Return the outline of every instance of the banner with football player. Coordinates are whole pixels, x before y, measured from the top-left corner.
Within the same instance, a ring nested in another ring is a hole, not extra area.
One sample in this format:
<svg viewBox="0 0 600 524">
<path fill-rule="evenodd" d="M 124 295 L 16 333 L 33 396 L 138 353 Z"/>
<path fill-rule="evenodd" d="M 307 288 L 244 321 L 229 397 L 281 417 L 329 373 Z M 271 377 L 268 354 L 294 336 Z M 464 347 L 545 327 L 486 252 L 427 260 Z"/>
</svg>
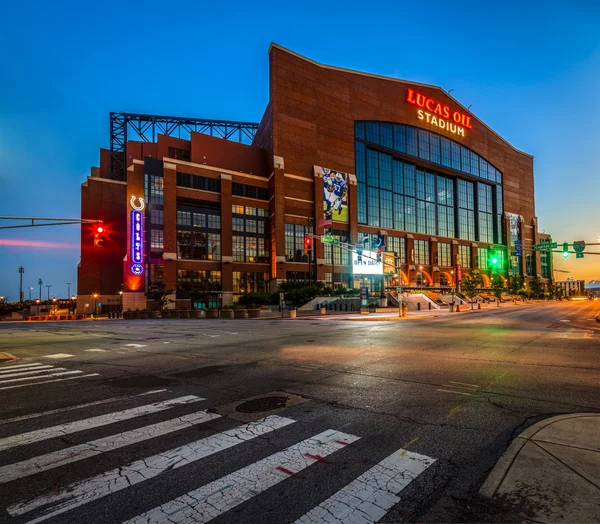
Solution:
<svg viewBox="0 0 600 524">
<path fill-rule="evenodd" d="M 348 200 L 349 180 L 347 173 L 337 171 L 326 168 L 315 166 L 315 171 L 322 173 L 323 181 L 323 205 L 324 219 L 327 221 L 349 222 Z"/>
</svg>

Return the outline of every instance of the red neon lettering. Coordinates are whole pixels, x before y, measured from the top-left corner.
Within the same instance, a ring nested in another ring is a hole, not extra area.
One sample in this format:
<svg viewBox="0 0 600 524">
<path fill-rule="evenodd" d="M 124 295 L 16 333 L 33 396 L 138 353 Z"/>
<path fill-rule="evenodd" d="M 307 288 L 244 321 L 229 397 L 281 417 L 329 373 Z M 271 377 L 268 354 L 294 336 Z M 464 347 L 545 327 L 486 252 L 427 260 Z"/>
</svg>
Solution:
<svg viewBox="0 0 600 524">
<path fill-rule="evenodd" d="M 428 110 L 433 112 L 434 110 L 434 100 L 429 98 L 427 98 L 425 104 L 425 105 Z M 431 102 L 431 107 L 430 105 Z"/>
<path fill-rule="evenodd" d="M 450 116 L 450 108 L 448 106 L 444 106 L 443 109 L 443 115 L 445 118 L 449 118 Z"/>
<path fill-rule="evenodd" d="M 460 123 L 461 119 L 461 114 L 457 111 L 455 111 L 452 116 L 454 122 L 459 123 Z"/>
<path fill-rule="evenodd" d="M 417 93 L 416 100 L 416 105 L 419 107 L 424 107 L 425 105 L 426 98 L 425 95 L 424 95 Z"/>
<path fill-rule="evenodd" d="M 467 116 L 466 119 L 467 121 L 465 125 L 468 129 L 472 129 L 471 118 L 470 116 Z"/>
<path fill-rule="evenodd" d="M 468 115 L 459 111 L 451 111 L 450 107 L 442 104 L 433 99 L 408 87 L 406 97 L 406 102 L 421 108 L 425 108 L 429 111 L 440 116 L 448 119 L 451 118 L 456 123 L 468 129 L 472 129 L 471 117 Z"/>
<path fill-rule="evenodd" d="M 414 94 L 415 94 L 413 90 L 409 88 L 407 92 L 407 94 L 406 101 L 414 105 L 416 104 L 416 102 L 414 98 Z"/>
<path fill-rule="evenodd" d="M 442 116 L 442 107 L 440 103 L 436 103 L 438 104 L 436 106 L 434 112 L 439 115 Z"/>
</svg>

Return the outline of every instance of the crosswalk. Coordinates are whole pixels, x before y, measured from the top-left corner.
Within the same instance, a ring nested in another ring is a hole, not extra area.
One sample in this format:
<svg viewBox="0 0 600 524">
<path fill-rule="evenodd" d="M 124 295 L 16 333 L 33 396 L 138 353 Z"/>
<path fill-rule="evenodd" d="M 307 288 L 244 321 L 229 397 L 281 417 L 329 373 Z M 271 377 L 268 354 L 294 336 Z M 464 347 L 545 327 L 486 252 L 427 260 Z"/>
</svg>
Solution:
<svg viewBox="0 0 600 524">
<path fill-rule="evenodd" d="M 151 489 L 168 476 L 172 492 L 174 475 L 181 475 L 186 481 L 167 498 L 141 497 L 142 507 L 137 499 L 132 511 L 124 511 L 119 504 L 108 521 L 131 524 L 166 523 L 205 523 L 213 520 L 244 504 L 252 504 L 277 485 L 293 493 L 298 487 L 291 479 L 322 467 L 327 489 L 317 489 L 311 498 L 296 493 L 300 506 L 296 515 L 282 515 L 279 521 L 298 524 L 343 523 L 367 524 L 377 522 L 401 500 L 400 493 L 437 460 L 399 447 L 379 463 L 365 465 L 351 482 L 338 479 L 340 463 L 327 458 L 341 454 L 349 460 L 357 453 L 355 445 L 371 438 L 327 427 L 321 420 L 320 427 L 308 427 L 299 418 L 273 414 L 242 424 L 219 414 L 207 399 L 193 395 L 182 395 L 163 389 L 37 413 L 0 422 L 0 496 L 6 513 L 15 522 L 91 522 L 94 518 L 80 516 L 98 500 L 110 508 L 111 498 L 134 492 L 138 494 Z M 201 467 L 198 482 L 190 482 L 190 470 L 203 464 L 213 464 L 212 468 Z M 58 415 L 66 415 L 67 421 L 60 424 L 44 423 L 44 419 L 55 420 Z M 228 466 L 216 469 L 212 456 Z M 244 456 L 251 449 L 251 461 L 245 461 Z M 26 494 L 29 481 L 34 488 Z M 12 425 L 17 425 L 19 431 L 11 432 Z M 170 447 L 171 438 L 179 444 Z"/>
<path fill-rule="evenodd" d="M 30 363 L 26 364 L 11 365 L 0 368 L 0 391 L 66 381 L 100 376 L 98 373 L 85 373 L 81 370 L 72 370 L 62 367 L 58 367 L 51 364 L 39 363 Z"/>
</svg>

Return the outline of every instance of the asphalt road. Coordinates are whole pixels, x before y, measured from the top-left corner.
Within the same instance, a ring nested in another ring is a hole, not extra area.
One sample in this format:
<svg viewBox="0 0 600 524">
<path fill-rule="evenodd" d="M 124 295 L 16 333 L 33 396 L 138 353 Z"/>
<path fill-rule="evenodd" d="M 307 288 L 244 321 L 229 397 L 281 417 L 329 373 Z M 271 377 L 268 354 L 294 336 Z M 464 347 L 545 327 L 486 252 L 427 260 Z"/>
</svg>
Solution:
<svg viewBox="0 0 600 524">
<path fill-rule="evenodd" d="M 515 435 L 539 420 L 557 414 L 600 411 L 600 325 L 593 320 L 600 311 L 600 302 L 587 301 L 521 305 L 412 321 L 378 322 L 343 321 L 342 317 L 287 320 L 125 320 L 67 323 L 5 323 L 0 326 L 0 350 L 15 354 L 20 360 L 0 365 L 0 522 L 109 523 L 127 522 L 304 523 L 337 522 L 514 522 L 527 510 L 482 500 L 476 492 Z M 257 395 L 272 399 L 245 403 Z"/>
</svg>

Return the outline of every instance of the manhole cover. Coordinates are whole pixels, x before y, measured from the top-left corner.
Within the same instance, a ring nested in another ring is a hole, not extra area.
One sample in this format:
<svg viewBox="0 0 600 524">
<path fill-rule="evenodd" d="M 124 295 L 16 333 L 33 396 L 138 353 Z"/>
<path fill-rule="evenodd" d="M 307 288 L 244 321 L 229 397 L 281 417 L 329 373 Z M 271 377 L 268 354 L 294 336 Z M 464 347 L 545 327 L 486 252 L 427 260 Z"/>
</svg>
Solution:
<svg viewBox="0 0 600 524">
<path fill-rule="evenodd" d="M 285 406 L 289 397 L 264 397 L 246 401 L 236 407 L 236 411 L 243 413 L 254 413 L 275 410 Z"/>
</svg>

